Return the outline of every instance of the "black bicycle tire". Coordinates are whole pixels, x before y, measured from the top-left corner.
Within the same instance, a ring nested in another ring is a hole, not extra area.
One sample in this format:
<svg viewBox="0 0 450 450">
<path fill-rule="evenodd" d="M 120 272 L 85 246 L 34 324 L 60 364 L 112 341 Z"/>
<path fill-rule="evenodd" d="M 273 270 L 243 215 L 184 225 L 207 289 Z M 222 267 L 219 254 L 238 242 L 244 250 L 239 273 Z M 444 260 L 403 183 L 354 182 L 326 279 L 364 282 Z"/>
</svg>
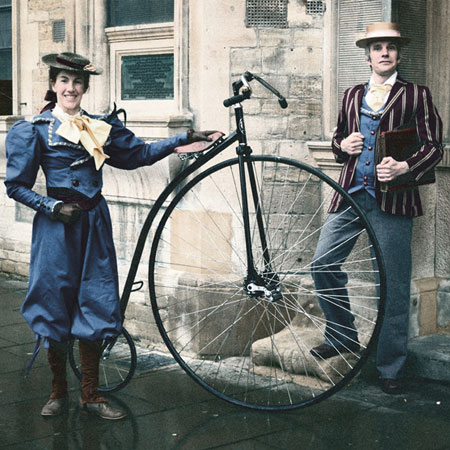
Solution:
<svg viewBox="0 0 450 450">
<path fill-rule="evenodd" d="M 125 387 L 131 380 L 135 372 L 137 364 L 137 354 L 135 345 L 133 340 L 131 336 L 127 330 L 123 326 L 121 333 L 124 336 L 129 348 L 130 354 L 130 364 L 128 372 L 125 378 L 118 383 L 112 385 L 107 387 L 101 386 L 98 387 L 98 391 L 104 393 L 112 393 L 117 391 Z M 69 346 L 68 359 L 73 372 L 79 381 L 81 382 L 82 374 L 75 360 L 73 349 L 73 340 Z"/>
<path fill-rule="evenodd" d="M 262 161 L 287 164 L 308 172 L 319 178 L 340 194 L 357 213 L 365 228 L 372 242 L 375 255 L 379 267 L 380 285 L 380 296 L 376 324 L 366 350 L 352 370 L 347 373 L 341 381 L 320 395 L 310 400 L 300 404 L 273 406 L 265 406 L 249 404 L 227 396 L 209 385 L 195 373 L 178 353 L 166 331 L 160 315 L 155 290 L 155 283 L 153 272 L 158 244 L 165 222 L 181 198 L 196 184 L 211 174 L 228 166 L 238 164 L 238 158 L 229 159 L 206 169 L 189 180 L 176 194 L 165 210 L 159 222 L 155 232 L 149 259 L 149 289 L 154 318 L 162 338 L 174 358 L 184 371 L 196 382 L 206 390 L 225 401 L 240 406 L 252 409 L 266 411 L 281 411 L 301 408 L 315 404 L 329 397 L 347 385 L 357 374 L 367 359 L 376 342 L 381 326 L 384 313 L 384 307 L 386 291 L 386 280 L 384 264 L 380 248 L 374 231 L 364 212 L 348 193 L 337 183 L 318 169 L 296 160 L 282 157 L 263 155 L 253 155 L 245 157 L 250 161 Z"/>
</svg>

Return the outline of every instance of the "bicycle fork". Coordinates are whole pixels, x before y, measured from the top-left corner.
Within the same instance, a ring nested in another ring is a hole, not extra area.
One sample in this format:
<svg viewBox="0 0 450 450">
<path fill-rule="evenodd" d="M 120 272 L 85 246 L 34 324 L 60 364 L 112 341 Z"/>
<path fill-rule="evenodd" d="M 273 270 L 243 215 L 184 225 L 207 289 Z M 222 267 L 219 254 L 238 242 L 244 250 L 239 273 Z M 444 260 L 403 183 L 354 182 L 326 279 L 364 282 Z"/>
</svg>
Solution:
<svg viewBox="0 0 450 450">
<path fill-rule="evenodd" d="M 264 299 L 272 302 L 276 302 L 282 299 L 282 295 L 278 276 L 272 269 L 270 254 L 266 236 L 260 196 L 258 190 L 258 186 L 252 162 L 247 158 L 252 152 L 251 148 L 247 145 L 245 127 L 243 118 L 242 107 L 240 104 L 235 106 L 236 119 L 239 136 L 239 144 L 237 150 L 239 165 L 239 174 L 242 202 L 242 206 L 247 262 L 247 276 L 244 280 L 244 289 L 249 296 L 253 298 Z M 255 211 L 256 223 L 262 250 L 262 254 L 264 263 L 264 269 L 259 273 L 255 265 L 252 247 L 252 239 L 250 227 L 250 217 L 248 203 L 248 192 L 246 178 L 246 174 L 248 174 L 249 185 Z"/>
</svg>

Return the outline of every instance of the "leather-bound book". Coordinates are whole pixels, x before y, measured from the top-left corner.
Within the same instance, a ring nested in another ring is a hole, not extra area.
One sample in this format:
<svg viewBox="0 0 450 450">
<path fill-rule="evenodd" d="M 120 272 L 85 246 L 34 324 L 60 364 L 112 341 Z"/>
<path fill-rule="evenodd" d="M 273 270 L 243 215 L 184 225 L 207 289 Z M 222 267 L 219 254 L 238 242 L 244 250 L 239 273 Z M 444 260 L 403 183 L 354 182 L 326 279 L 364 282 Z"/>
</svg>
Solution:
<svg viewBox="0 0 450 450">
<path fill-rule="evenodd" d="M 416 128 L 409 128 L 400 130 L 386 131 L 382 132 L 379 143 L 380 147 L 380 154 L 382 158 L 390 156 L 398 161 L 405 161 L 419 150 L 421 146 L 417 136 Z M 386 192 L 403 190 L 407 190 L 420 185 L 434 183 L 435 181 L 435 173 L 434 168 L 425 172 L 418 181 L 414 180 L 412 174 L 409 172 L 398 177 L 393 180 L 386 183 L 381 183 L 380 188 L 382 192 Z"/>
</svg>

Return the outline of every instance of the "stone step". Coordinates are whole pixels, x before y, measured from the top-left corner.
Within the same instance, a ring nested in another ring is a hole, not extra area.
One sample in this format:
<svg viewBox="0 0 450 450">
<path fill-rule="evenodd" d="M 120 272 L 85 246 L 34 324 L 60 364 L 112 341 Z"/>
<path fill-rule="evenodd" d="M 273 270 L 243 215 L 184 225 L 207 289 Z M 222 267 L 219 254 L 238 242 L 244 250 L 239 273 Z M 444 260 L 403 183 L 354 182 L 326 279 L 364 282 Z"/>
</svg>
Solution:
<svg viewBox="0 0 450 450">
<path fill-rule="evenodd" d="M 408 357 L 406 365 L 406 375 L 417 376 L 433 380 L 450 382 L 450 334 L 433 334 L 435 335 L 422 336 L 411 339 L 408 345 Z"/>
</svg>

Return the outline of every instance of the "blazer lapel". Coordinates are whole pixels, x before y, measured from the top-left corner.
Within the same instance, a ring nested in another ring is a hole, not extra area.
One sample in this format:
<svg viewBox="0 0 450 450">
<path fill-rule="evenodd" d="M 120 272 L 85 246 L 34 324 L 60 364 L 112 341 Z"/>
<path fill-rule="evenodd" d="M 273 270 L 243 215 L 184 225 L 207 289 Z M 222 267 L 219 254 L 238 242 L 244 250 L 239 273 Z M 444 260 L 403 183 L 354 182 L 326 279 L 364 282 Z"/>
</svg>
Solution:
<svg viewBox="0 0 450 450">
<path fill-rule="evenodd" d="M 353 103 L 352 105 L 354 109 L 353 113 L 354 113 L 356 127 L 357 131 L 360 131 L 360 111 L 362 104 L 362 100 L 367 83 L 357 87 L 354 94 Z M 348 117 L 352 117 L 351 113 Z"/>
<path fill-rule="evenodd" d="M 406 82 L 400 78 L 398 76 L 397 80 L 389 94 L 388 99 L 380 120 L 384 118 L 394 106 L 396 102 L 400 99 L 402 95 L 405 90 Z"/>
</svg>

